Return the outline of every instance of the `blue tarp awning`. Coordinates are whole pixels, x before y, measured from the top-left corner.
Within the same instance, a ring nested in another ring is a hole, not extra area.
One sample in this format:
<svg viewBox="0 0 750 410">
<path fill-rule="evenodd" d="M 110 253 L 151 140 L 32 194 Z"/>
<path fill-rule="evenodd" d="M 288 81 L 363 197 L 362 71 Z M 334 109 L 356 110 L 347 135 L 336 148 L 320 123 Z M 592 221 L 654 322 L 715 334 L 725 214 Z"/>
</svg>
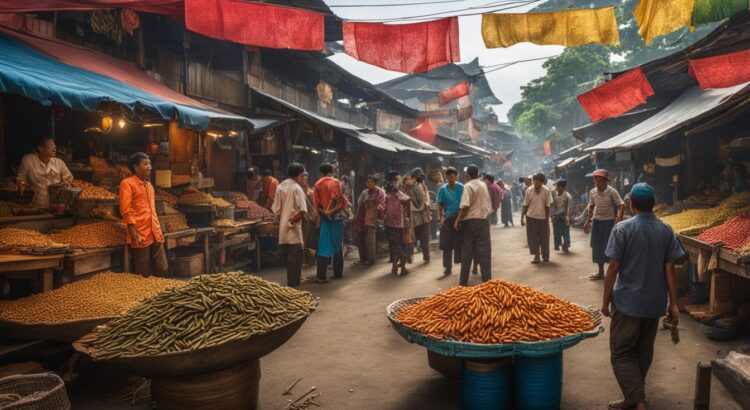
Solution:
<svg viewBox="0 0 750 410">
<path fill-rule="evenodd" d="M 155 114 L 165 120 L 176 119 L 181 127 L 204 131 L 212 120 L 230 121 L 238 128 L 252 125 L 247 118 L 209 107 L 182 95 L 180 101 L 194 101 L 196 104 L 182 104 L 136 87 L 113 78 L 62 62 L 29 46 L 18 38 L 31 37 L 2 30 L 0 34 L 0 93 L 15 93 L 45 105 L 57 105 L 84 111 L 94 111 L 103 103 L 112 102 L 124 106 L 131 111 L 142 110 Z M 144 77 L 137 80 L 145 82 L 157 82 L 144 74 L 140 73 Z M 58 50 L 65 47 L 76 47 L 54 43 Z M 32 38 L 36 41 L 52 42 L 52 40 Z M 149 84 L 153 89 L 162 85 Z"/>
</svg>

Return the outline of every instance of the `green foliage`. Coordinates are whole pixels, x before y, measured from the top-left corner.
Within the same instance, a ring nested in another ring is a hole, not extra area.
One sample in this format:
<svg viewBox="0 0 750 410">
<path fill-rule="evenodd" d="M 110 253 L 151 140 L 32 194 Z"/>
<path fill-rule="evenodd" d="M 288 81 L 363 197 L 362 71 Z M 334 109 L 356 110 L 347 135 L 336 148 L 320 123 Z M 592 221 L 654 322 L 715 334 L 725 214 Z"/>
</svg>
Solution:
<svg viewBox="0 0 750 410">
<path fill-rule="evenodd" d="M 545 76 L 532 80 L 522 88 L 522 100 L 515 104 L 508 112 L 508 119 L 519 134 L 527 138 L 544 138 L 553 126 L 563 135 L 573 128 L 584 125 L 589 121 L 575 97 L 603 82 L 603 73 L 624 70 L 673 53 L 682 49 L 702 38 L 716 27 L 717 23 L 700 26 L 693 33 L 686 28 L 670 34 L 656 38 L 648 48 L 644 44 L 633 16 L 633 11 L 639 0 L 625 0 L 615 4 L 620 33 L 621 47 L 611 47 L 599 45 L 589 45 L 564 49 L 562 54 L 546 61 L 543 66 L 548 71 Z M 569 8 L 581 8 L 604 7 L 613 5 L 612 0 L 549 0 L 535 10 L 563 10 Z"/>
</svg>

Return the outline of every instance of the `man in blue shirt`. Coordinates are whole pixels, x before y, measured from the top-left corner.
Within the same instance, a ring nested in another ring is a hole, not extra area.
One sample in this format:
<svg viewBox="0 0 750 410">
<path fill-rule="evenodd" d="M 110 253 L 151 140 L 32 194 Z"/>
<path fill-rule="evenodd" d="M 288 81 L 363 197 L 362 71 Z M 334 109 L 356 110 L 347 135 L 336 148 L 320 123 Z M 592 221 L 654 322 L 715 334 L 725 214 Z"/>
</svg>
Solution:
<svg viewBox="0 0 750 410">
<path fill-rule="evenodd" d="M 679 311 L 677 305 L 677 298 L 675 278 L 675 263 L 686 255 L 671 228 L 655 216 L 652 211 L 655 201 L 654 189 L 646 183 L 639 183 L 632 186 L 630 204 L 634 217 L 616 225 L 611 233 L 605 253 L 610 263 L 605 279 L 603 303 L 601 310 L 604 316 L 611 317 L 610 334 L 611 361 L 614 373 L 625 399 L 608 404 L 611 410 L 630 409 L 645 410 L 645 379 L 653 357 L 654 343 L 658 327 L 659 318 L 665 314 L 665 307 L 672 323 L 677 324 Z"/>
<path fill-rule="evenodd" d="M 457 181 L 458 174 L 455 168 L 449 167 L 446 172 L 447 183 L 440 187 L 437 195 L 438 211 L 438 216 L 440 224 L 440 248 L 443 252 L 443 257 L 444 275 L 450 275 L 452 270 L 453 263 L 461 263 L 461 239 L 458 230 L 455 229 L 455 221 L 458 216 L 464 185 Z"/>
</svg>

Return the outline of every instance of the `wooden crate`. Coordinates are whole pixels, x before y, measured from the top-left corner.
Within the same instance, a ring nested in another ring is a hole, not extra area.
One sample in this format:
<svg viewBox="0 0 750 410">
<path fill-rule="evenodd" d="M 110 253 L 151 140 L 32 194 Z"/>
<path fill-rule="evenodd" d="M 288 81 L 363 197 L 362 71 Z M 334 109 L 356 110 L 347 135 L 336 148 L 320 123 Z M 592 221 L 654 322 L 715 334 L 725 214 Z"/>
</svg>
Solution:
<svg viewBox="0 0 750 410">
<path fill-rule="evenodd" d="M 196 253 L 188 256 L 180 256 L 176 257 L 170 262 L 171 266 L 170 266 L 172 274 L 178 276 L 186 276 L 191 277 L 203 274 L 204 272 L 204 253 Z"/>
</svg>

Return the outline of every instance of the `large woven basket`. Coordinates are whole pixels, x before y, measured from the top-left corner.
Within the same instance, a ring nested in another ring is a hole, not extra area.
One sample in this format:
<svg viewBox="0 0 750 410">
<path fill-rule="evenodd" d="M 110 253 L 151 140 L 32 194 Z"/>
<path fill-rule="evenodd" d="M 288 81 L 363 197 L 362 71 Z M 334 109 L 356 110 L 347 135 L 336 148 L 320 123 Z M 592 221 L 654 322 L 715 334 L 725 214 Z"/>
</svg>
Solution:
<svg viewBox="0 0 750 410">
<path fill-rule="evenodd" d="M 0 379 L 0 410 L 69 410 L 71 406 L 65 388 L 63 380 L 54 373 L 40 373 L 42 374 L 19 375 L 8 376 Z M 4 400 L 7 396 L 8 400 Z"/>
<path fill-rule="evenodd" d="M 395 301 L 386 307 L 386 314 L 396 331 L 409 342 L 419 344 L 436 353 L 446 356 L 458 357 L 470 359 L 507 357 L 515 355 L 528 356 L 548 356 L 577 345 L 583 339 L 595 337 L 602 331 L 601 324 L 601 313 L 593 307 L 579 306 L 590 314 L 594 326 L 592 330 L 563 337 L 539 342 L 521 342 L 513 344 L 484 344 L 465 342 L 454 340 L 436 339 L 411 329 L 402 324 L 398 319 L 398 313 L 403 307 L 418 303 L 427 297 L 417 297 Z"/>
</svg>

